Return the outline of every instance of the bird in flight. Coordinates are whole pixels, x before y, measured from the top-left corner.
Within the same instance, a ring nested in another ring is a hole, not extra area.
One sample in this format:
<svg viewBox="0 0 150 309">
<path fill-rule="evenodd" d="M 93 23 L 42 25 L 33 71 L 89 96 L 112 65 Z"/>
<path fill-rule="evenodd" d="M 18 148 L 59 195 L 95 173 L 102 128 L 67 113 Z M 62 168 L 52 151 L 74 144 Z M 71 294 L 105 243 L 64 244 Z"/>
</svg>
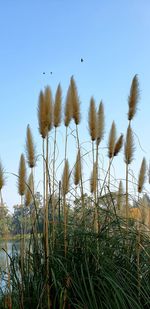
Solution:
<svg viewBox="0 0 150 309">
<path fill-rule="evenodd" d="M 51 70 L 50 74 L 52 75 L 53 72 Z M 43 76 L 44 75 L 47 73 L 43 72 Z"/>
<path fill-rule="evenodd" d="M 83 59 L 83 58 L 81 58 L 81 62 L 85 61 Z"/>
</svg>

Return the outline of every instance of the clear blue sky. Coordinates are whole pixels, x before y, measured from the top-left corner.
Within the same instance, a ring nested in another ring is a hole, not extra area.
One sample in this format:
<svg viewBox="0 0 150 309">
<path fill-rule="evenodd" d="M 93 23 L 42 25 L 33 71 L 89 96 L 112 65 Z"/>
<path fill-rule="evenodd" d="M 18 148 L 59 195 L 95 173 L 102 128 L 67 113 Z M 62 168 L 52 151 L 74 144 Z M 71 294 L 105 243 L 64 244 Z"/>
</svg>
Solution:
<svg viewBox="0 0 150 309">
<path fill-rule="evenodd" d="M 142 146 L 146 153 L 142 152 L 137 143 L 137 150 L 135 167 L 139 167 L 144 154 L 149 161 L 150 147 L 149 137 L 150 127 L 150 19 L 150 0 L 145 0 L 38 0 L 0 0 L 0 7 L 0 137 L 0 157 L 7 172 L 17 172 L 20 155 L 24 150 L 26 127 L 29 122 L 34 132 L 35 139 L 38 143 L 38 128 L 36 111 L 39 92 L 46 84 L 50 85 L 54 94 L 59 81 L 61 82 L 64 99 L 71 75 L 74 75 L 79 91 L 83 115 L 82 133 L 87 139 L 86 122 L 90 96 L 94 95 L 97 105 L 102 98 L 104 102 L 106 117 L 106 127 L 110 128 L 112 120 L 116 121 L 118 132 L 126 133 L 127 121 L 126 115 L 128 110 L 127 101 L 132 78 L 137 73 L 139 77 L 141 98 L 137 115 L 134 120 L 133 127 L 139 137 Z M 8 176 L 7 185 L 4 191 L 4 199 L 10 208 L 18 199 L 14 176 Z M 106 130 L 106 136 L 103 145 L 106 146 L 107 142 L 108 130 Z M 82 56 L 85 62 L 79 61 Z"/>
</svg>

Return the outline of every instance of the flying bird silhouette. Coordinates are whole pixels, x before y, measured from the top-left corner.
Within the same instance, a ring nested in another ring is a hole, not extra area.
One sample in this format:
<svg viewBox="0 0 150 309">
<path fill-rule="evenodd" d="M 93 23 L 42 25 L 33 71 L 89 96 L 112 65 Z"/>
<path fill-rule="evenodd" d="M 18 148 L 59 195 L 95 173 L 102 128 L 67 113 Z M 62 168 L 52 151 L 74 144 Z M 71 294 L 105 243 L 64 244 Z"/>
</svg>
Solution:
<svg viewBox="0 0 150 309">
<path fill-rule="evenodd" d="M 45 75 L 45 72 L 43 72 L 43 75 Z"/>
<path fill-rule="evenodd" d="M 83 59 L 83 58 L 81 58 L 81 62 L 85 61 Z"/>
</svg>

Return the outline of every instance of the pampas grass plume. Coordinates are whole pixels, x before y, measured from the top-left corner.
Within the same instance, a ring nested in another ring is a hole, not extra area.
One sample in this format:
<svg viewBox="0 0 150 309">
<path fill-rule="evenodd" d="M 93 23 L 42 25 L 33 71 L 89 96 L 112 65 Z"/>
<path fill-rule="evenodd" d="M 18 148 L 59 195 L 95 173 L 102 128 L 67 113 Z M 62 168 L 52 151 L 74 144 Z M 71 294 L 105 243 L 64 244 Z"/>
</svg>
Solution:
<svg viewBox="0 0 150 309">
<path fill-rule="evenodd" d="M 18 192 L 20 196 L 23 196 L 25 194 L 26 186 L 26 168 L 25 159 L 23 154 L 21 154 L 19 166 L 19 170 L 18 177 L 19 175 L 18 182 Z"/>
<path fill-rule="evenodd" d="M 103 122 L 105 122 L 104 113 L 104 106 L 102 100 L 99 105 L 99 107 L 97 115 L 97 145 L 99 145 L 102 140 L 104 136 L 104 127 L 105 123 Z"/>
<path fill-rule="evenodd" d="M 48 131 L 47 120 L 46 109 L 46 105 L 45 103 L 43 91 L 40 91 L 39 97 L 38 108 L 38 118 L 39 128 L 39 132 L 44 140 L 47 135 Z"/>
<path fill-rule="evenodd" d="M 117 156 L 121 149 L 123 145 L 123 134 L 121 134 L 117 141 L 115 145 L 114 152 L 114 156 Z"/>
<path fill-rule="evenodd" d="M 44 96 L 45 103 L 46 115 L 46 125 L 48 129 L 49 132 L 52 128 L 53 124 L 53 103 L 52 94 L 51 90 L 49 86 L 48 85 L 45 89 Z"/>
<path fill-rule="evenodd" d="M 97 116 L 96 112 L 95 101 L 93 97 L 92 96 L 90 101 L 89 116 L 89 130 L 92 142 L 93 141 L 95 141 L 97 137 Z"/>
<path fill-rule="evenodd" d="M 128 114 L 128 120 L 132 120 L 136 113 L 137 109 L 137 105 L 139 98 L 139 84 L 137 75 L 135 75 L 132 81 L 131 87 L 130 90 L 130 94 L 128 100 L 129 109 Z"/>
<path fill-rule="evenodd" d="M 81 119 L 80 112 L 80 105 L 77 89 L 75 81 L 72 75 L 70 82 L 70 94 L 72 107 L 73 111 L 73 115 L 72 115 L 76 125 L 78 125 L 79 124 Z"/>
<path fill-rule="evenodd" d="M 111 129 L 109 134 L 108 149 L 108 157 L 111 158 L 114 156 L 114 150 L 116 139 L 116 126 L 114 120 L 112 123 Z"/>
<path fill-rule="evenodd" d="M 143 158 L 139 174 L 138 183 L 138 192 L 141 193 L 143 189 L 144 184 L 146 179 L 146 160 L 147 159 Z"/>
<path fill-rule="evenodd" d="M 64 122 L 65 126 L 68 127 L 72 118 L 72 105 L 71 98 L 70 89 L 70 85 L 67 92 L 66 100 L 65 105 L 64 115 L 65 113 Z"/>
<path fill-rule="evenodd" d="M 76 160 L 74 174 L 74 184 L 77 186 L 79 184 L 81 177 L 80 168 L 81 162 L 80 158 L 81 160 L 80 154 L 80 150 L 79 150 L 77 155 Z"/>
<path fill-rule="evenodd" d="M 29 167 L 32 168 L 34 167 L 36 162 L 35 153 L 35 147 L 32 134 L 29 124 L 27 127 L 26 142 L 26 146 L 27 160 Z"/>
<path fill-rule="evenodd" d="M 90 183 L 90 189 L 91 193 L 95 193 L 96 191 L 97 183 L 96 168 L 96 163 L 94 163 L 93 170 L 91 174 Z"/>
<path fill-rule="evenodd" d="M 33 187 L 33 174 L 31 173 L 28 179 L 28 186 L 26 187 L 25 196 L 25 205 L 28 206 L 31 204 L 33 197 L 32 199 Z"/>
<path fill-rule="evenodd" d="M 64 197 L 68 192 L 69 190 L 69 164 L 67 159 L 65 162 L 65 164 L 64 169 L 62 177 L 62 191 Z"/>
<path fill-rule="evenodd" d="M 57 88 L 55 97 L 54 112 L 54 125 L 56 128 L 60 125 L 61 121 L 61 112 L 62 96 L 62 92 L 60 84 L 59 84 Z"/>
<path fill-rule="evenodd" d="M 134 143 L 133 134 L 130 124 L 129 124 L 126 135 L 125 147 L 124 150 L 125 162 L 126 164 L 130 164 L 132 162 L 134 153 Z"/>
</svg>

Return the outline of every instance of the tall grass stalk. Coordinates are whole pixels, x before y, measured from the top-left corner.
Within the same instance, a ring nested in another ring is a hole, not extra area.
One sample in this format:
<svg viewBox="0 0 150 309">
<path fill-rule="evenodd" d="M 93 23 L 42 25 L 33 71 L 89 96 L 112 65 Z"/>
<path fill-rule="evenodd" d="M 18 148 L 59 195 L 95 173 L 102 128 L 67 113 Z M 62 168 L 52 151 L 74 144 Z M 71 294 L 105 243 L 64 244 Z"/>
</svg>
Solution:
<svg viewBox="0 0 150 309">
<path fill-rule="evenodd" d="M 104 112 L 104 108 L 102 100 L 99 105 L 99 108 L 98 109 L 96 122 L 97 130 L 96 147 L 96 174 L 97 180 L 100 179 L 99 178 L 99 172 L 98 174 L 99 168 L 99 160 L 98 162 L 99 154 L 99 147 L 101 142 L 104 137 L 104 129 L 105 123 Z M 98 199 L 98 181 L 97 181 L 97 201 Z"/>
<path fill-rule="evenodd" d="M 94 229 L 97 234 L 98 230 L 98 214 L 97 203 L 96 196 L 97 182 L 96 167 L 96 163 L 95 161 L 93 168 L 92 175 L 91 173 L 90 186 L 90 190 L 93 195 L 94 205 Z"/>
<path fill-rule="evenodd" d="M 35 146 L 32 133 L 29 125 L 27 126 L 26 139 L 26 148 L 27 162 L 29 167 L 31 171 L 32 177 L 32 181 L 33 197 L 34 195 L 34 172 L 34 168 L 36 164 L 36 157 Z M 36 235 L 37 234 L 36 225 L 36 206 L 34 202 L 34 207 L 31 214 L 32 221 L 34 234 Z"/>
<path fill-rule="evenodd" d="M 110 190 L 110 170 L 112 161 L 114 154 L 115 145 L 116 141 L 116 125 L 114 121 L 113 120 L 111 127 L 109 135 L 108 146 L 108 155 L 109 159 L 108 174 L 108 190 Z"/>
<path fill-rule="evenodd" d="M 21 210 L 21 234 L 20 247 L 21 265 L 21 301 L 22 307 L 23 309 L 24 299 L 23 285 L 24 279 L 24 255 L 25 251 L 24 236 L 24 229 L 25 227 L 23 223 L 24 221 L 24 209 L 23 196 L 25 195 L 26 185 L 26 168 L 24 155 L 22 154 L 20 158 L 19 169 L 18 188 L 18 192 L 21 198 L 21 202 L 20 206 Z"/>
<path fill-rule="evenodd" d="M 80 176 L 81 174 L 80 183 L 81 194 L 82 208 L 82 216 L 84 227 L 85 225 L 85 209 L 84 198 L 83 181 L 82 169 L 81 162 L 81 152 L 79 139 L 78 126 L 81 120 L 80 109 L 80 103 L 77 89 L 75 81 L 72 75 L 70 82 L 70 97 L 72 108 L 72 117 L 74 120 L 76 128 L 77 147 L 80 157 Z"/>
<path fill-rule="evenodd" d="M 43 165 L 43 201 L 44 213 L 45 211 L 45 175 L 46 171 L 45 166 L 45 140 L 48 133 L 47 115 L 46 104 L 44 95 L 43 91 L 41 91 L 39 96 L 38 107 L 38 116 L 39 132 L 42 138 L 42 147 Z M 43 232 L 45 235 L 45 215 L 44 218 Z"/>
<path fill-rule="evenodd" d="M 63 173 L 62 178 L 62 186 L 63 202 L 64 218 L 64 248 L 65 258 L 67 255 L 67 242 L 68 244 L 67 237 L 67 232 L 68 216 L 68 207 L 66 201 L 66 196 L 69 190 L 69 165 L 68 160 L 66 160 Z"/>
<path fill-rule="evenodd" d="M 57 129 L 60 125 L 61 121 L 61 112 L 62 96 L 62 92 L 60 84 L 59 84 L 56 91 L 54 107 L 54 116 L 53 114 L 54 120 L 54 133 L 55 131 L 54 136 L 54 147 L 53 164 L 53 180 L 52 197 L 52 221 L 53 223 L 52 227 L 53 231 L 52 232 L 53 245 L 54 247 L 55 237 L 55 201 L 54 197 L 55 191 L 55 169 L 56 151 L 56 147 L 57 133 Z"/>
<path fill-rule="evenodd" d="M 45 170 L 46 175 L 45 178 L 46 183 L 45 188 L 45 254 L 46 274 L 46 282 L 47 300 L 47 308 L 49 309 L 51 305 L 50 295 L 49 278 L 49 231 L 48 220 L 49 200 L 49 132 L 51 131 L 53 124 L 53 102 L 51 90 L 49 86 L 48 85 L 45 89 L 44 95 L 46 118 L 47 135 L 46 136 L 46 162 L 45 166 L 46 172 Z"/>
<path fill-rule="evenodd" d="M 128 180 L 129 172 L 129 166 L 131 163 L 133 159 L 134 151 L 134 144 L 133 133 L 130 124 L 129 124 L 126 135 L 126 139 L 125 143 L 124 152 L 126 167 L 126 230 L 128 234 L 128 226 L 129 212 L 128 195 L 128 188 L 129 178 Z"/>
</svg>

